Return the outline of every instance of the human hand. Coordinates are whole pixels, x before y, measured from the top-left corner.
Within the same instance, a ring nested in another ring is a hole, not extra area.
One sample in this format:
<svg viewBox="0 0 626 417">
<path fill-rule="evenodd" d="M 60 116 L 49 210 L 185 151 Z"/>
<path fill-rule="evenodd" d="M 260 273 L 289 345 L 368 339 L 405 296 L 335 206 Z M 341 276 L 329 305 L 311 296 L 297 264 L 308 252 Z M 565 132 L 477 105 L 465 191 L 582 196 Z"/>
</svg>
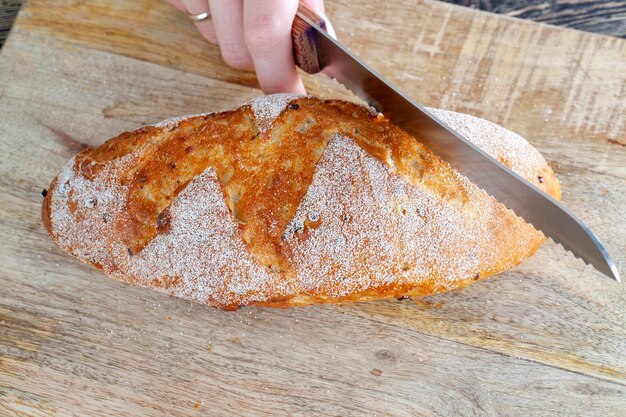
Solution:
<svg viewBox="0 0 626 417">
<path fill-rule="evenodd" d="M 219 45 L 223 59 L 230 66 L 240 70 L 255 71 L 261 88 L 266 94 L 282 92 L 305 93 L 303 84 L 295 68 L 292 51 L 291 28 L 298 6 L 298 0 L 169 0 L 174 6 L 191 16 L 209 12 L 211 17 L 194 23 L 206 41 Z M 324 0 L 302 0 L 303 4 L 314 12 L 324 15 Z"/>
</svg>

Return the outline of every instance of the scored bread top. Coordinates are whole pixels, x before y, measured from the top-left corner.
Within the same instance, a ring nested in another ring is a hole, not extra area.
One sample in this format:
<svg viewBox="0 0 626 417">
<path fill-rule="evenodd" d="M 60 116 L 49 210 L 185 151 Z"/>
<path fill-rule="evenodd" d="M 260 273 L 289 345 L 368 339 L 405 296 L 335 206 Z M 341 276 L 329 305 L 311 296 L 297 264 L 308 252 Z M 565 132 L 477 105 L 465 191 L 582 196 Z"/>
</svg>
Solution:
<svg viewBox="0 0 626 417">
<path fill-rule="evenodd" d="M 381 116 L 353 103 L 289 95 L 264 96 L 236 110 L 174 119 L 118 136 L 95 149 L 86 149 L 69 162 L 52 183 L 43 205 L 43 220 L 51 236 L 62 248 L 125 282 L 154 288 L 170 294 L 227 309 L 250 304 L 282 307 L 322 302 L 357 301 L 413 295 L 425 295 L 457 288 L 514 266 L 536 251 L 544 236 L 458 173 L 419 142 Z M 557 179 L 541 155 L 521 137 L 492 123 L 468 115 L 433 109 L 434 113 L 481 148 L 557 199 L 560 194 Z"/>
</svg>

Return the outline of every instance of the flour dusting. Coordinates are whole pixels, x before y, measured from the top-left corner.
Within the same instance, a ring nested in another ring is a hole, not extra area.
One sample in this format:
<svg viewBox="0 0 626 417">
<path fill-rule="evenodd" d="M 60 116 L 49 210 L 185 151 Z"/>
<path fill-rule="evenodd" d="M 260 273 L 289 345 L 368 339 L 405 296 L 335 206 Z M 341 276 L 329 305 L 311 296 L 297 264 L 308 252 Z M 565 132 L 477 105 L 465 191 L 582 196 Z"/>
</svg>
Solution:
<svg viewBox="0 0 626 417">
<path fill-rule="evenodd" d="M 295 99 L 305 97 L 298 94 L 280 93 L 282 94 L 277 94 L 261 96 L 248 103 L 250 106 L 253 112 L 260 130 L 263 132 L 271 129 L 273 120 L 284 110 L 289 102 Z"/>
<path fill-rule="evenodd" d="M 527 179 L 534 180 L 547 163 L 540 153 L 522 137 L 492 122 L 470 115 L 444 110 L 428 108 L 428 110 L 441 120 L 485 152 L 506 165 L 512 170 Z"/>
<path fill-rule="evenodd" d="M 486 205 L 477 218 L 471 218 L 426 190 L 409 184 L 381 161 L 369 155 L 350 138 L 336 135 L 331 141 L 318 165 L 312 182 L 291 223 L 299 226 L 287 228 L 286 236 L 292 251 L 299 282 L 306 292 L 322 290 L 334 296 L 340 296 L 392 283 L 398 284 L 419 281 L 428 277 L 436 277 L 445 282 L 453 282 L 472 274 L 493 259 L 494 253 L 489 247 L 497 246 L 487 221 L 492 217 L 493 205 Z M 466 191 L 471 194 L 470 200 L 484 202 L 483 192 L 471 184 Z M 319 221 L 319 225 L 312 227 L 303 226 L 311 217 Z"/>
<path fill-rule="evenodd" d="M 129 271 L 145 285 L 154 284 L 153 278 L 164 278 L 166 290 L 171 294 L 204 303 L 210 302 L 225 305 L 264 300 L 270 297 L 286 293 L 286 287 L 277 281 L 275 277 L 260 265 L 254 262 L 242 239 L 236 224 L 224 201 L 224 196 L 213 168 L 209 168 L 190 183 L 177 197 L 170 207 L 171 231 L 156 236 L 131 262 Z"/>
</svg>

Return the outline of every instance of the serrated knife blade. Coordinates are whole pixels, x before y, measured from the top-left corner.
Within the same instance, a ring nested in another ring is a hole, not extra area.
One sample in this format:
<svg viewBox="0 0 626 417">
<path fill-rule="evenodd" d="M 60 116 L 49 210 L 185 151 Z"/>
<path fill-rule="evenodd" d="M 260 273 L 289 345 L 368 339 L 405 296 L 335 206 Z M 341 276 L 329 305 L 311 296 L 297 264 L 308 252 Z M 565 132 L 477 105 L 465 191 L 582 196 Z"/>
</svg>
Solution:
<svg viewBox="0 0 626 417">
<path fill-rule="evenodd" d="M 299 66 L 309 73 L 321 72 L 341 83 L 376 109 L 397 125 L 422 142 L 460 173 L 465 176 L 533 226 L 596 269 L 619 282 L 620 276 L 615 264 L 595 234 L 566 207 L 487 154 L 444 123 L 423 107 L 416 103 L 367 65 L 341 44 L 326 33 L 323 20 L 300 5 L 294 26 L 294 55 Z"/>
</svg>

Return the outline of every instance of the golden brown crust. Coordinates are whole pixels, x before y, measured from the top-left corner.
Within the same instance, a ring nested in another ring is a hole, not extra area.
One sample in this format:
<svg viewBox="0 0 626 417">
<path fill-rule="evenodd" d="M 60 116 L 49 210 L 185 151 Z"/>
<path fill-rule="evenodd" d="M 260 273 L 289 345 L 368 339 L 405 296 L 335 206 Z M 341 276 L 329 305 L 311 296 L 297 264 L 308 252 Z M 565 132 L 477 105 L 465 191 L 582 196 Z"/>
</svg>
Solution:
<svg viewBox="0 0 626 417">
<path fill-rule="evenodd" d="M 47 231 L 62 248 L 119 279 L 226 309 L 252 304 L 279 307 L 426 295 L 462 287 L 518 264 L 537 250 L 544 237 L 453 170 L 418 142 L 384 118 L 352 103 L 271 95 L 233 111 L 191 117 L 122 134 L 99 147 L 80 152 L 53 181 L 42 205 L 42 217 Z M 555 175 L 538 152 L 519 137 L 484 120 L 433 109 L 444 120 L 501 161 L 556 198 L 561 195 Z"/>
</svg>

